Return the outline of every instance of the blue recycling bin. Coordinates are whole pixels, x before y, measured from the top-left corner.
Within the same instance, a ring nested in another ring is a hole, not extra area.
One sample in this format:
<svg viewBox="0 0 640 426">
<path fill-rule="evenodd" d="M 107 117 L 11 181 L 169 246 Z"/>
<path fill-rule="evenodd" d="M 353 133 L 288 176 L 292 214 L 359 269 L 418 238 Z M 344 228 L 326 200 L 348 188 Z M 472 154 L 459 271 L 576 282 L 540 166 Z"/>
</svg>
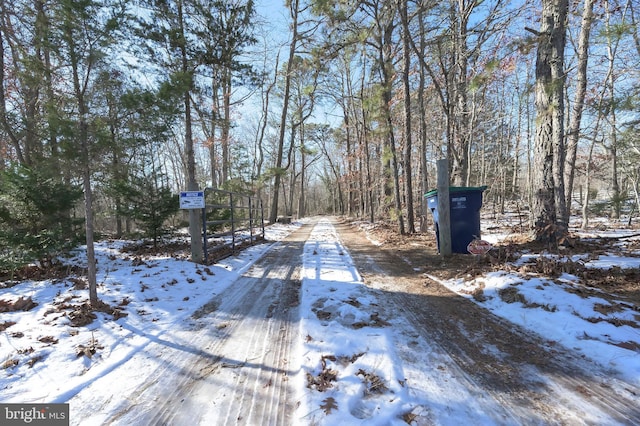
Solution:
<svg viewBox="0 0 640 426">
<path fill-rule="evenodd" d="M 480 232 L 480 210 L 482 206 L 482 196 L 487 187 L 484 186 L 480 187 L 449 187 L 450 203 L 450 219 L 452 250 L 453 253 L 459 253 L 468 254 L 467 246 L 473 239 L 481 237 Z M 436 226 L 436 234 L 438 242 L 438 250 L 440 246 L 439 232 L 438 197 L 437 190 L 433 190 L 424 195 L 427 199 L 427 204 L 433 215 Z"/>
</svg>

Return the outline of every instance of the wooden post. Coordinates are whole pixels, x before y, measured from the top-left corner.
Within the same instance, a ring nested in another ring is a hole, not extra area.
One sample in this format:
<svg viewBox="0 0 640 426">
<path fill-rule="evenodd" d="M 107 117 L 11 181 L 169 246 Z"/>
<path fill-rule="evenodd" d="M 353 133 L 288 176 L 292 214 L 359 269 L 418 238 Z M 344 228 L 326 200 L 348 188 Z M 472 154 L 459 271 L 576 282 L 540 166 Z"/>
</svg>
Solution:
<svg viewBox="0 0 640 426">
<path fill-rule="evenodd" d="M 192 262 L 197 263 L 203 263 L 203 241 L 202 243 L 203 236 L 201 233 L 201 209 L 189 209 L 189 227 L 191 246 L 191 258 Z"/>
<path fill-rule="evenodd" d="M 448 256 L 452 254 L 451 228 L 450 221 L 450 207 L 449 184 L 449 180 L 448 159 L 441 159 L 437 161 L 437 177 L 438 225 L 439 251 L 442 256 Z"/>
<path fill-rule="evenodd" d="M 191 247 L 191 258 L 192 262 L 202 264 L 203 262 L 203 236 L 201 226 L 202 217 L 201 216 L 201 209 L 189 209 L 189 227 Z M 188 191 L 198 191 L 199 189 L 197 182 L 188 182 Z"/>
</svg>

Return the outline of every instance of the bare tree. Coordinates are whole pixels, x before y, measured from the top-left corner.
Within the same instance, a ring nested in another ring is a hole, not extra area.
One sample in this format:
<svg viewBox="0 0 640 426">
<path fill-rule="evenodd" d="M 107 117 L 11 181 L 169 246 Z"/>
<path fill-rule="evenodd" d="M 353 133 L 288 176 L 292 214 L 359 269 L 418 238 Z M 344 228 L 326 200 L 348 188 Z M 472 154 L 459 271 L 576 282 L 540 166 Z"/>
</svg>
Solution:
<svg viewBox="0 0 640 426">
<path fill-rule="evenodd" d="M 609 153 L 611 160 L 611 172 L 612 212 L 611 216 L 619 219 L 621 210 L 621 203 L 620 188 L 618 172 L 618 130 L 616 88 L 617 82 L 616 77 L 615 64 L 617 57 L 617 51 L 620 44 L 620 37 L 615 34 L 612 21 L 612 6 L 608 0 L 604 0 L 605 16 L 605 24 L 607 45 L 606 46 L 607 58 L 609 65 L 608 77 L 604 84 L 608 91 L 610 96 L 607 121 L 609 125 L 608 144 L 606 147 Z"/>
<path fill-rule="evenodd" d="M 411 98 L 411 88 L 409 76 L 411 69 L 411 57 L 410 40 L 411 34 L 409 26 L 408 5 L 408 0 L 402 0 L 402 4 L 399 7 L 400 16 L 402 25 L 402 31 L 403 71 L 402 75 L 404 95 L 404 136 L 405 140 L 403 169 L 405 181 L 405 194 L 407 214 L 407 224 L 409 233 L 415 233 L 415 225 L 413 195 L 412 166 L 412 141 Z"/>
<path fill-rule="evenodd" d="M 576 53 L 578 58 L 575 94 L 571 112 L 570 126 L 568 130 L 567 141 L 567 152 L 565 172 L 566 180 L 565 190 L 566 210 L 566 217 L 562 219 L 568 223 L 571 209 L 572 197 L 575 175 L 575 170 L 578 144 L 580 137 L 580 132 L 583 112 L 585 104 L 585 100 L 587 84 L 587 68 L 589 56 L 589 49 L 590 35 L 593 17 L 594 0 L 585 0 L 582 15 L 582 20 Z"/>
<path fill-rule="evenodd" d="M 292 33 L 289 48 L 289 53 L 284 75 L 283 105 L 280 118 L 280 123 L 278 141 L 274 171 L 274 182 L 272 194 L 272 202 L 269 217 L 269 221 L 273 224 L 276 220 L 278 215 L 279 199 L 279 194 L 282 180 L 284 159 L 284 150 L 291 86 L 291 81 L 297 48 L 301 36 L 299 32 L 299 24 L 298 20 L 303 8 L 299 0 L 291 0 L 289 4 L 290 15 L 292 20 L 291 25 Z"/>
</svg>

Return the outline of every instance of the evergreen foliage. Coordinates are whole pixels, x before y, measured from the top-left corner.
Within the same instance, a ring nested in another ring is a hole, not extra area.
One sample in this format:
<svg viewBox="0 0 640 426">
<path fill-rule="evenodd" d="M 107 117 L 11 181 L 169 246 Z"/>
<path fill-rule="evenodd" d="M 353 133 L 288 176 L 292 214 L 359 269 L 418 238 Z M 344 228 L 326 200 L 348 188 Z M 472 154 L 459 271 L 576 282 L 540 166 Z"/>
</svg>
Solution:
<svg viewBox="0 0 640 426">
<path fill-rule="evenodd" d="M 81 240 L 82 236 L 77 234 L 83 219 L 73 218 L 72 211 L 83 194 L 78 186 L 62 183 L 48 176 L 45 171 L 21 166 L 16 166 L 0 172 L 0 244 L 3 248 L 0 252 L 0 269 L 5 270 L 15 268 L 36 260 L 48 263 L 55 254 L 76 244 Z"/>
<path fill-rule="evenodd" d="M 161 176 L 156 171 L 149 176 L 130 175 L 128 180 L 115 182 L 112 189 L 119 194 L 124 201 L 118 213 L 134 220 L 144 231 L 147 238 L 153 238 L 155 248 L 159 239 L 166 230 L 165 225 L 166 221 L 179 210 L 179 202 L 178 195 L 173 193 L 169 187 L 159 182 Z"/>
</svg>

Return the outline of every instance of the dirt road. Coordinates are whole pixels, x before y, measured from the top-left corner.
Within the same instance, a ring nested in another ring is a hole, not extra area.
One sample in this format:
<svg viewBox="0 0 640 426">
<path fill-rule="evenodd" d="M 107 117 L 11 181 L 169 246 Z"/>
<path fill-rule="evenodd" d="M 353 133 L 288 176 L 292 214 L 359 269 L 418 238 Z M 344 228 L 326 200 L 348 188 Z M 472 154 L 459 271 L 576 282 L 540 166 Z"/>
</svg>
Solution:
<svg viewBox="0 0 640 426">
<path fill-rule="evenodd" d="M 298 340 L 300 274 L 302 249 L 312 227 L 306 226 L 289 236 L 286 241 L 276 244 L 234 283 L 197 310 L 192 321 L 183 328 L 168 330 L 160 335 L 146 335 L 143 330 L 135 330 L 136 334 L 146 336 L 150 342 L 143 348 L 137 348 L 149 362 L 144 372 L 128 372 L 126 361 L 108 376 L 146 375 L 145 385 L 135 389 L 113 389 L 110 397 L 103 389 L 92 394 L 91 387 L 100 388 L 111 381 L 99 379 L 71 401 L 73 405 L 89 407 L 89 411 L 119 413 L 105 422 L 97 413 L 96 418 L 74 419 L 78 424 L 145 425 L 291 425 L 296 402 L 296 396 L 289 381 L 292 370 L 298 371 L 292 350 Z"/>
<path fill-rule="evenodd" d="M 415 336 L 416 346 L 410 350 L 397 349 L 409 376 L 412 369 L 446 375 L 477 397 L 477 405 L 469 416 L 475 424 L 589 424 L 583 417 L 584 412 L 597 412 L 622 424 L 640 424 L 638 390 L 611 378 L 606 372 L 574 356 L 566 349 L 556 347 L 506 323 L 426 277 L 424 273 L 442 266 L 440 258 L 408 245 L 383 248 L 373 245 L 360 231 L 334 220 L 342 243 L 349 251 L 366 285 L 383 296 L 379 302 L 385 312 L 394 312 L 394 333 Z M 299 372 L 300 315 L 299 308 L 303 247 L 314 224 L 307 224 L 276 245 L 236 282 L 198 310 L 190 327 L 153 337 L 145 351 L 156 359 L 149 367 L 145 386 L 117 396 L 118 413 L 108 424 L 159 425 L 280 425 L 305 424 L 304 419 L 295 418 L 295 409 L 304 394 L 291 378 Z M 442 419 L 435 417 L 427 409 L 411 423 L 421 425 L 448 424 Z M 100 410 L 101 406 L 115 402 L 91 400 L 88 392 L 85 402 Z M 446 365 L 430 366 L 433 352 L 438 352 L 438 360 L 446 359 Z M 412 391 L 419 400 L 423 383 L 414 385 Z M 428 342 L 428 347 L 422 347 L 418 341 Z M 483 418 L 472 419 L 480 411 Z M 181 371 L 177 376 L 168 372 Z"/>
<path fill-rule="evenodd" d="M 372 245 L 361 232 L 343 223 L 335 224 L 367 286 L 385 291 L 385 302 L 391 305 L 388 309 L 401 313 L 414 328 L 416 334 L 446 353 L 455 364 L 453 368 L 461 373 L 460 379 L 468 381 L 468 387 L 475 389 L 481 397 L 498 402 L 502 410 L 495 410 L 493 404 L 487 404 L 487 408 L 493 411 L 492 418 L 498 424 L 584 424 L 584 410 L 600 411 L 621 424 L 640 424 L 640 408 L 637 389 L 630 388 L 628 384 L 616 381 L 604 370 L 573 356 L 568 350 L 544 341 L 491 314 L 467 299 L 457 296 L 445 287 L 426 277 L 426 273 L 445 266 L 436 254 L 425 255 L 425 251 L 412 246 L 400 245 L 384 248 Z"/>
</svg>

